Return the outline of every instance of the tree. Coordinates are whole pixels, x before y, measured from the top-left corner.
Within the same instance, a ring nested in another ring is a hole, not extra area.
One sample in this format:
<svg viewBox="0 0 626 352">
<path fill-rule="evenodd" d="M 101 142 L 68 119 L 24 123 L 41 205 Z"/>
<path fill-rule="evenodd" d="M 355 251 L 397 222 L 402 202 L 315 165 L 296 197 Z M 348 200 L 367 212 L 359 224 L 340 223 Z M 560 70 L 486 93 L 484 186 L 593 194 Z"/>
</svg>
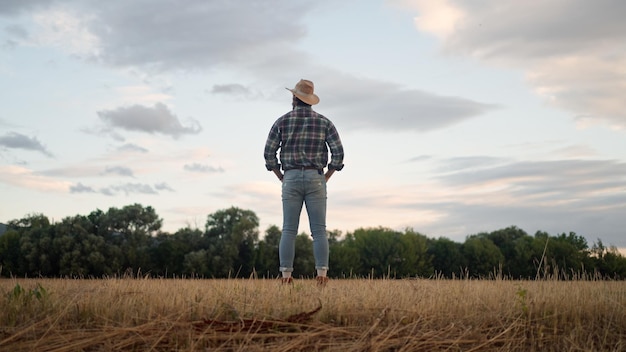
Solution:
<svg viewBox="0 0 626 352">
<path fill-rule="evenodd" d="M 563 269 L 567 269 L 579 272 L 583 272 L 592 265 L 589 259 L 589 250 L 586 239 L 582 236 L 578 235 L 574 232 L 570 232 L 566 236 L 565 232 L 555 238 L 557 239 L 552 243 L 563 244 L 559 246 L 554 247 L 554 256 Z"/>
<path fill-rule="evenodd" d="M 78 216 L 64 218 L 59 224 L 55 225 L 55 234 L 53 242 L 54 251 L 58 254 L 58 275 L 65 276 L 79 276 L 83 277 L 88 276 L 99 277 L 112 274 L 114 270 L 108 265 L 107 256 L 108 258 L 107 247 L 104 238 L 93 233 L 94 228 L 88 217 Z"/>
<path fill-rule="evenodd" d="M 359 253 L 359 264 L 353 273 L 359 276 L 388 277 L 404 277 L 429 274 L 432 270 L 430 259 L 427 253 L 426 237 L 407 229 L 404 234 L 387 228 L 379 227 L 378 228 L 358 229 L 353 233 L 348 234 L 346 240 L 346 248 L 352 248 Z"/>
<path fill-rule="evenodd" d="M 256 249 L 255 270 L 259 276 L 270 278 L 275 276 L 278 274 L 279 266 L 279 246 L 281 235 L 281 231 L 277 226 L 273 225 L 266 230 L 264 239 L 259 242 Z"/>
<path fill-rule="evenodd" d="M 262 241 L 258 240 L 258 219 L 254 212 L 233 207 L 208 215 L 204 230 L 183 228 L 171 235 L 160 231 L 162 222 L 152 207 L 134 204 L 119 208 L 110 208 L 107 212 L 97 209 L 86 216 L 78 215 L 65 218 L 54 225 L 44 214 L 33 214 L 9 222 L 0 237 L 0 275 L 31 276 L 70 276 L 97 277 L 123 273 L 129 269 L 141 269 L 146 274 L 162 276 L 177 275 L 211 277 L 247 277 L 253 274 L 263 277 L 278 275 L 279 259 L 277 254 L 282 231 L 276 226 L 269 226 Z M 434 273 L 449 277 L 464 269 L 477 278 L 501 273 L 513 279 L 554 278 L 567 279 L 583 277 L 593 273 L 595 278 L 626 279 L 626 260 L 614 246 L 606 247 L 599 238 L 590 249 L 585 238 L 572 232 L 552 236 L 540 230 L 532 237 L 517 227 L 511 226 L 496 231 L 468 236 L 463 244 L 456 243 L 446 238 L 431 239 L 410 229 L 401 232 L 382 227 L 358 229 L 342 238 L 340 230 L 328 231 L 329 251 L 329 277 L 395 277 L 428 276 Z M 301 232 L 296 238 L 295 276 L 315 276 L 311 236 Z"/>
<path fill-rule="evenodd" d="M 442 275 L 447 278 L 451 278 L 455 275 L 460 275 L 467 266 L 465 259 L 461 251 L 462 245 L 447 238 L 443 237 L 439 237 L 438 239 L 430 240 L 427 253 L 432 259 L 433 268 L 435 273 Z"/>
<path fill-rule="evenodd" d="M 394 242 L 399 241 L 400 233 L 380 226 L 379 228 L 363 228 L 355 230 L 354 233 L 349 233 L 347 237 L 348 245 L 356 250 L 359 254 L 360 261 L 358 266 L 355 271 L 355 274 L 362 277 L 382 277 L 387 275 L 391 275 L 392 271 L 391 267 L 401 260 L 394 247 Z"/>
<path fill-rule="evenodd" d="M 166 233 L 159 233 L 154 240 L 154 244 L 149 249 L 151 261 L 151 270 L 156 274 L 164 276 L 175 275 L 190 275 L 199 273 L 185 266 L 185 259 L 186 255 L 192 252 L 200 250 L 206 250 L 205 242 L 202 231 L 198 229 L 192 229 L 188 227 L 176 231 L 172 236 Z"/>
<path fill-rule="evenodd" d="M 539 247 L 534 245 L 534 239 L 530 236 L 526 236 L 515 239 L 514 243 L 514 253 L 512 258 L 506 258 L 505 260 L 508 266 L 508 271 L 506 272 L 511 278 L 518 279 L 535 279 L 537 272 L 537 266 L 541 259 L 543 253 Z"/>
<path fill-rule="evenodd" d="M 58 273 L 56 254 L 52 248 L 52 244 L 54 233 L 54 229 L 48 218 L 41 214 L 33 214 L 21 219 L 10 221 L 8 227 L 18 232 L 20 239 L 20 250 L 22 263 L 20 266 L 22 272 L 20 274 L 31 276 L 52 276 Z"/>
<path fill-rule="evenodd" d="M 416 232 L 412 229 L 406 229 L 404 233 L 400 235 L 400 242 L 397 246 L 400 260 L 396 268 L 398 277 L 423 276 L 428 276 L 432 273 L 433 269 L 431 257 L 428 253 L 427 237 L 421 234 Z"/>
<path fill-rule="evenodd" d="M 211 273 L 209 266 L 209 256 L 206 250 L 202 249 L 200 250 L 191 252 L 186 254 L 183 261 L 184 273 L 191 276 L 210 277 Z"/>
<path fill-rule="evenodd" d="M 350 246 L 349 241 L 340 239 L 341 235 L 340 231 L 335 230 L 328 232 L 329 244 L 329 269 L 328 276 L 344 278 L 349 278 L 357 275 L 360 265 L 360 254 L 355 246 Z"/>
<path fill-rule="evenodd" d="M 126 234 L 141 234 L 147 236 L 154 235 L 161 228 L 163 220 L 159 218 L 155 211 L 151 206 L 144 207 L 141 205 L 136 203 L 134 204 L 125 206 L 121 209 L 113 207 L 107 211 L 105 224 L 109 232 L 116 232 Z"/>
<path fill-rule="evenodd" d="M 311 236 L 305 233 L 301 233 L 296 236 L 295 245 L 294 272 L 293 270 L 292 276 L 297 277 L 315 277 L 316 274 L 315 269 L 315 261 L 313 251 L 313 242 Z"/>
<path fill-rule="evenodd" d="M 606 278 L 622 279 L 626 278 L 626 259 L 619 253 L 618 249 L 614 246 L 605 247 L 601 240 L 599 238 L 596 244 L 595 242 L 591 249 L 592 259 L 594 262 L 594 266 L 601 277 Z"/>
<path fill-rule="evenodd" d="M 585 238 L 577 235 L 573 231 L 568 234 L 563 233 L 555 237 L 551 237 L 544 232 L 538 231 L 535 236 L 535 247 L 539 247 L 543 250 L 545 247 L 545 254 L 542 258 L 542 267 L 539 271 L 545 276 L 549 275 L 561 278 L 571 278 L 571 275 L 577 276 L 586 272 L 587 268 L 591 268 L 593 264 L 589 256 L 590 252 Z"/>
<path fill-rule="evenodd" d="M 24 262 L 23 264 L 20 242 L 20 234 L 18 231 L 11 229 L 0 235 L 0 265 L 2 268 L 2 272 L 0 272 L 0 278 L 5 272 L 9 275 L 15 275 L 20 276 L 25 273 Z"/>
<path fill-rule="evenodd" d="M 490 275 L 499 270 L 504 261 L 504 257 L 498 247 L 490 240 L 484 236 L 478 235 L 473 235 L 468 237 L 461 247 L 462 252 L 465 258 L 467 265 L 467 269 L 472 276 L 479 277 L 485 277 Z"/>
<path fill-rule="evenodd" d="M 205 233 L 208 243 L 207 255 L 209 256 L 209 270 L 212 276 L 217 277 L 246 277 L 251 275 L 254 267 L 254 258 L 256 242 L 258 241 L 258 232 L 259 220 L 255 213 L 249 210 L 243 210 L 236 207 L 232 207 L 225 210 L 220 210 L 212 214 L 208 215 L 205 227 Z"/>
<path fill-rule="evenodd" d="M 487 234 L 480 234 L 490 240 L 499 248 L 504 257 L 504 261 L 502 264 L 502 273 L 514 278 L 518 278 L 530 274 L 527 270 L 524 269 L 528 267 L 528 256 L 530 252 L 522 250 L 529 248 L 525 246 L 528 239 L 533 239 L 524 231 L 515 226 L 511 226 L 506 228 L 494 231 Z"/>
<path fill-rule="evenodd" d="M 123 270 L 132 269 L 147 269 L 150 265 L 149 245 L 151 245 L 150 240 L 150 236 L 155 234 L 162 227 L 162 219 L 160 219 L 153 208 L 149 206 L 145 207 L 139 204 L 125 206 L 121 209 L 113 207 L 104 214 L 97 212 L 90 215 L 99 229 L 105 233 L 107 241 L 119 247 L 121 255 L 121 261 L 120 266 Z"/>
</svg>

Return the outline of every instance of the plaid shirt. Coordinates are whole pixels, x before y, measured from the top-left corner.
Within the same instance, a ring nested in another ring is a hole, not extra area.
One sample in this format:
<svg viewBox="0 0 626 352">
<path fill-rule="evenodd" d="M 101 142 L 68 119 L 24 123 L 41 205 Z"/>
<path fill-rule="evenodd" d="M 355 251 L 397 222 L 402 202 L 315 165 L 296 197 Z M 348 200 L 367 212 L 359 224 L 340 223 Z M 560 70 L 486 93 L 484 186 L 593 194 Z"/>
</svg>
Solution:
<svg viewBox="0 0 626 352">
<path fill-rule="evenodd" d="M 264 155 L 266 167 L 270 171 L 281 167 L 285 170 L 301 167 L 313 167 L 322 169 L 328 165 L 328 144 L 331 154 L 331 161 L 327 168 L 339 171 L 343 168 L 344 150 L 338 132 L 330 120 L 308 107 L 299 106 L 282 116 L 274 123 L 270 130 L 265 146 Z M 280 147 L 280 165 L 276 155 Z"/>
</svg>

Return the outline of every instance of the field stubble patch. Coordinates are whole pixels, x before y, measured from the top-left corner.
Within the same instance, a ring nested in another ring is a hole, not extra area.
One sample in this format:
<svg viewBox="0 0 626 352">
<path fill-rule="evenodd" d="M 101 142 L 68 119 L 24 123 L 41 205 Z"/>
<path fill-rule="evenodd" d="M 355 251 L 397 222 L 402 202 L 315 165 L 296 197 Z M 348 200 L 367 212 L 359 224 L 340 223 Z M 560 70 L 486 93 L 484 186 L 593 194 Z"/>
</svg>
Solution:
<svg viewBox="0 0 626 352">
<path fill-rule="evenodd" d="M 412 280 L 334 280 L 324 289 L 318 288 L 314 280 L 295 280 L 293 285 L 284 286 L 273 280 L 251 279 L 213 280 L 139 279 L 94 280 L 46 279 L 0 279 L 0 306 L 7 307 L 0 312 L 0 350 L 23 351 L 139 351 L 254 350 L 355 351 L 473 351 L 564 351 L 587 350 L 619 351 L 626 347 L 626 283 L 611 281 Z"/>
</svg>

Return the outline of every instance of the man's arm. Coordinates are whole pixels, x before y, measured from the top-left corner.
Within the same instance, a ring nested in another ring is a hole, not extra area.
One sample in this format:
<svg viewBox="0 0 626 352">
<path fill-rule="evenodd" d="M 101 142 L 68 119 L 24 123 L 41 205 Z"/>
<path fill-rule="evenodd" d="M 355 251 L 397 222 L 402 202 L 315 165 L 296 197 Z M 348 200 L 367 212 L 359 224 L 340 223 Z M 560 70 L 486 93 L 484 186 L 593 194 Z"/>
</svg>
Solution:
<svg viewBox="0 0 626 352">
<path fill-rule="evenodd" d="M 271 128 L 267 138 L 264 150 L 265 165 L 268 171 L 273 171 L 280 181 L 282 182 L 283 176 L 282 172 L 280 170 L 280 165 L 277 156 L 277 152 L 280 146 L 281 135 L 280 130 L 277 125 L 278 121 Z"/>
<path fill-rule="evenodd" d="M 326 181 L 328 181 L 335 171 L 340 171 L 343 167 L 344 152 L 342 143 L 338 133 L 334 125 L 329 121 L 329 126 L 327 132 L 327 137 L 326 142 L 328 145 L 331 152 L 331 161 L 328 166 L 328 170 L 325 174 Z"/>
<path fill-rule="evenodd" d="M 328 169 L 326 173 L 325 174 L 325 179 L 328 183 L 328 181 L 333 174 L 334 174 L 335 170 L 336 169 Z"/>
<path fill-rule="evenodd" d="M 281 182 L 282 182 L 284 176 L 280 170 L 279 168 L 275 168 L 272 170 Z"/>
</svg>

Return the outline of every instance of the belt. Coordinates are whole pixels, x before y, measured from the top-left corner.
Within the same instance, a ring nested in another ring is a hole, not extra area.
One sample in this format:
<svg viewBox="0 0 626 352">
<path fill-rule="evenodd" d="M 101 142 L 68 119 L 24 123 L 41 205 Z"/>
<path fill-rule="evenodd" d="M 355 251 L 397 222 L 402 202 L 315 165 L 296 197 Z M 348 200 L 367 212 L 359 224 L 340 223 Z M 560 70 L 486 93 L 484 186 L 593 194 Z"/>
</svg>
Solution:
<svg viewBox="0 0 626 352">
<path fill-rule="evenodd" d="M 314 166 L 296 166 L 298 167 L 293 167 L 285 168 L 285 171 L 292 170 L 317 170 L 320 174 L 323 173 L 323 168 L 319 168 Z"/>
</svg>

